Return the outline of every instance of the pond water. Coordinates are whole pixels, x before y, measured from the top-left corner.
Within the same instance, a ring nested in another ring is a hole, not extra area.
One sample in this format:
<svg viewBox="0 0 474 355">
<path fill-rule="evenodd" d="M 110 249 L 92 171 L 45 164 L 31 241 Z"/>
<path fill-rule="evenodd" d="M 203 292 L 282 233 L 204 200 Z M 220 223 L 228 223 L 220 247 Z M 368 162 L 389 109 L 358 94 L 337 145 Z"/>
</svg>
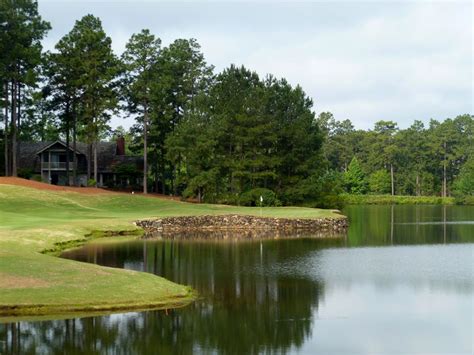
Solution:
<svg viewBox="0 0 474 355">
<path fill-rule="evenodd" d="M 227 241 L 138 240 L 113 243 L 94 243 L 64 254 L 68 258 L 110 266 L 151 272 L 179 283 L 190 285 L 199 291 L 200 297 L 194 304 L 175 310 L 119 314 L 96 317 L 49 321 L 0 324 L 0 352 L 41 353 L 132 354 L 136 353 L 165 354 L 215 353 L 234 354 L 270 353 L 333 354 L 428 354 L 471 354 L 473 350 L 474 328 L 474 207 L 449 206 L 353 206 L 343 211 L 350 217 L 351 226 L 346 238 L 324 240 L 307 238 Z"/>
</svg>

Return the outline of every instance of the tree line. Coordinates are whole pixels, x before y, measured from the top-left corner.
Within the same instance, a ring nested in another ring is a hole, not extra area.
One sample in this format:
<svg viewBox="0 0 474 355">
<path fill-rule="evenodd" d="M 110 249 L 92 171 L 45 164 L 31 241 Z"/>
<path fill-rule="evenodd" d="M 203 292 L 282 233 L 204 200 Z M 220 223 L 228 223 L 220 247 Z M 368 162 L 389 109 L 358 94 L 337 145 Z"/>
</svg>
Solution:
<svg viewBox="0 0 474 355">
<path fill-rule="evenodd" d="M 193 39 L 178 39 L 167 46 L 162 46 L 161 40 L 146 29 L 131 36 L 121 57 L 112 52 L 112 39 L 105 33 L 99 18 L 89 14 L 77 21 L 72 29 L 59 40 L 52 51 L 44 52 L 40 43 L 52 26 L 39 15 L 36 0 L 1 0 L 0 5 L 0 57 L 1 105 L 3 109 L 3 129 L 0 142 L 2 171 L 7 175 L 20 176 L 17 153 L 18 141 L 36 141 L 62 139 L 74 150 L 78 141 L 88 144 L 87 175 L 97 182 L 97 143 L 112 136 L 126 135 L 130 143 L 129 152 L 144 157 L 143 190 L 196 198 L 201 201 L 259 205 L 299 204 L 333 206 L 342 192 L 421 195 L 438 194 L 445 196 L 457 191 L 472 195 L 472 116 L 465 115 L 439 122 L 432 120 L 427 128 L 417 120 L 409 129 L 400 130 L 394 122 L 379 121 L 372 131 L 356 130 L 349 120 L 336 121 L 330 112 L 315 116 L 312 101 L 300 87 L 269 75 L 262 77 L 247 68 L 232 65 L 218 74 L 206 61 L 197 41 Z M 115 115 L 131 116 L 136 122 L 129 131 L 109 128 L 110 120 Z M 76 164 L 67 157 L 67 172 L 71 163 L 74 178 Z"/>
<path fill-rule="evenodd" d="M 337 121 L 331 113 L 323 113 L 317 118 L 327 137 L 323 148 L 324 154 L 331 168 L 341 173 L 341 179 L 346 192 L 356 194 L 382 194 L 424 196 L 437 195 L 442 197 L 474 195 L 474 116 L 467 114 L 458 116 L 453 119 L 447 119 L 442 122 L 431 119 L 428 125 L 416 119 L 411 126 L 405 129 L 399 129 L 396 122 L 388 121 L 378 121 L 371 130 L 356 130 L 349 120 Z"/>
</svg>

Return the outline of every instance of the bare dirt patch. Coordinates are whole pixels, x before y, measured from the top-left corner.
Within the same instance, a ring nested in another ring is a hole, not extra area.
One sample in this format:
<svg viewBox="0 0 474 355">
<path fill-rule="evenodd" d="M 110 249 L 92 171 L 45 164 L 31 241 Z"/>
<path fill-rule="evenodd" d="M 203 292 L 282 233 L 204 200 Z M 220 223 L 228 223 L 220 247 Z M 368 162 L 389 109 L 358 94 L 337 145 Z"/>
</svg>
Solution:
<svg viewBox="0 0 474 355">
<path fill-rule="evenodd" d="M 12 289 L 35 288 L 40 288 L 52 286 L 49 282 L 39 279 L 31 277 L 15 276 L 7 275 L 0 272 L 0 289 Z"/>
</svg>

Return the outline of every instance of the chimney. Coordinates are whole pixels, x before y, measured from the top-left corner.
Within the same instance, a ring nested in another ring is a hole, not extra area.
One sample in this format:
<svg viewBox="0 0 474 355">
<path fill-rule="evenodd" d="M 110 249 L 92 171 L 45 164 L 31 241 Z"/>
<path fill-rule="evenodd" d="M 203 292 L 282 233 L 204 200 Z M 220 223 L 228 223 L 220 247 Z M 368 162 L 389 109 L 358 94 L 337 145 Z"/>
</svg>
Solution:
<svg viewBox="0 0 474 355">
<path fill-rule="evenodd" d="M 117 138 L 116 147 L 116 155 L 122 156 L 125 155 L 125 138 L 122 136 L 121 136 Z"/>
</svg>

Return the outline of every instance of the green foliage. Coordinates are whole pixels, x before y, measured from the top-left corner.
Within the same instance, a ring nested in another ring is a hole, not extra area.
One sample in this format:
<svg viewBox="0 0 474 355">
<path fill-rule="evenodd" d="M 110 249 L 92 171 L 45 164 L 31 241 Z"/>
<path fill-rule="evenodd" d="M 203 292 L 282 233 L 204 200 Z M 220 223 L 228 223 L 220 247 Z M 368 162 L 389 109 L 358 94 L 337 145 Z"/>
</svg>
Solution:
<svg viewBox="0 0 474 355">
<path fill-rule="evenodd" d="M 389 172 L 383 169 L 381 169 L 372 173 L 369 178 L 369 189 L 371 193 L 378 194 L 386 194 L 390 193 L 391 189 L 391 178 Z"/>
<path fill-rule="evenodd" d="M 266 189 L 276 194 L 275 201 L 280 200 L 285 204 L 293 204 L 299 201 L 305 202 L 309 199 L 314 202 L 314 195 L 309 195 L 303 192 L 295 196 L 294 187 L 301 185 L 308 175 L 316 175 L 324 165 L 321 156 L 322 135 L 311 111 L 312 103 L 300 87 L 293 88 L 284 80 L 276 80 L 272 76 L 262 81 L 257 74 L 243 67 L 231 66 L 216 77 L 208 91 L 197 96 L 194 101 L 194 109 L 185 114 L 174 131 L 166 140 L 167 157 L 175 167 L 177 182 L 186 186 L 184 192 L 186 197 L 197 197 L 209 201 L 250 204 L 255 203 L 255 196 L 248 192 L 257 189 Z M 240 201 L 242 195 L 244 200 Z"/>
<path fill-rule="evenodd" d="M 450 197 L 446 198 L 441 197 L 437 196 L 407 196 L 375 195 L 364 195 L 342 194 L 341 197 L 345 204 L 350 205 L 357 205 L 361 204 L 364 205 L 368 204 L 379 205 L 404 204 L 419 204 L 430 205 L 428 204 L 437 205 L 439 204 L 444 205 L 451 205 L 455 203 L 455 199 Z"/>
<path fill-rule="evenodd" d="M 138 178 L 144 173 L 134 164 L 121 163 L 114 166 L 112 170 L 116 175 L 116 180 L 109 180 L 105 182 L 106 186 L 109 187 L 132 188 L 135 190 L 141 190 L 141 185 L 137 183 Z"/>
<path fill-rule="evenodd" d="M 134 178 L 140 176 L 141 174 L 140 170 L 138 169 L 136 165 L 132 164 L 128 164 L 122 163 L 124 164 L 119 164 L 114 166 L 112 170 L 113 170 L 113 172 L 121 176 L 129 178 Z"/>
<path fill-rule="evenodd" d="M 239 205 L 248 206 L 257 206 L 261 207 L 274 206 L 280 206 L 281 203 L 274 192 L 268 189 L 264 188 L 256 188 L 245 192 L 240 195 L 238 199 Z"/>
<path fill-rule="evenodd" d="M 148 149 L 149 117 L 152 93 L 154 82 L 154 77 L 160 54 L 161 40 L 152 35 L 149 30 L 143 30 L 138 34 L 134 34 L 126 45 L 126 49 L 122 56 L 122 60 L 125 67 L 125 74 L 123 80 L 122 89 L 123 95 L 127 101 L 128 105 L 128 111 L 133 114 L 137 114 L 136 118 L 138 122 L 142 122 L 144 168 L 143 187 L 145 194 L 148 189 Z"/>
<path fill-rule="evenodd" d="M 51 66 L 49 69 L 50 85 L 53 96 L 52 100 L 59 105 L 58 109 L 62 112 L 62 121 L 68 133 L 73 117 L 79 116 L 79 123 L 78 132 L 93 149 L 97 150 L 97 144 L 92 144 L 99 140 L 109 128 L 108 125 L 111 115 L 118 105 L 118 88 L 117 77 L 122 69 L 119 61 L 112 51 L 111 40 L 104 31 L 100 19 L 91 15 L 87 15 L 75 23 L 73 29 L 60 40 L 56 46 L 57 52 L 50 55 Z M 97 172 L 94 168 L 94 177 L 97 178 Z M 75 128 L 78 120 L 74 117 Z"/>
<path fill-rule="evenodd" d="M 94 179 L 88 179 L 87 184 L 88 187 L 95 187 L 97 184 L 96 180 Z"/>
<path fill-rule="evenodd" d="M 34 181 L 41 182 L 42 182 L 42 176 L 39 174 L 33 174 L 30 179 Z"/>
<path fill-rule="evenodd" d="M 462 198 L 470 196 L 474 196 L 474 155 L 472 155 L 466 162 L 463 166 L 457 179 L 455 180 L 454 187 L 455 196 L 458 198 Z"/>
<path fill-rule="evenodd" d="M 343 208 L 343 202 L 340 198 L 340 194 L 343 193 L 343 178 L 342 174 L 334 171 L 326 171 L 325 173 L 319 174 L 314 174 L 306 179 L 301 180 L 299 183 L 287 189 L 286 194 L 282 195 L 282 199 L 286 204 L 303 205 L 311 207 L 330 208 Z"/>
<path fill-rule="evenodd" d="M 344 174 L 344 184 L 347 191 L 352 194 L 365 194 L 367 191 L 367 184 L 364 172 L 363 171 L 357 158 L 354 156 L 349 165 L 348 170 Z"/>
<path fill-rule="evenodd" d="M 393 167 L 394 175 L 395 194 L 420 196 L 443 195 L 445 192 L 447 196 L 454 194 L 454 184 L 463 166 L 474 149 L 474 120 L 472 115 L 462 115 L 440 122 L 432 120 L 427 128 L 421 121 L 415 121 L 408 129 L 398 129 L 394 122 L 386 121 L 378 121 L 372 131 L 355 130 L 345 121 L 336 121 L 330 113 L 322 113 L 318 120 L 325 134 L 325 141 L 323 147 L 323 153 L 329 164 L 329 168 L 339 171 L 346 171 L 348 167 L 348 157 L 356 156 L 362 169 L 369 177 L 369 187 L 380 192 L 387 192 L 387 177 L 377 176 L 384 181 L 383 188 L 374 188 L 373 174 L 380 170 L 386 170 L 388 174 Z"/>
<path fill-rule="evenodd" d="M 50 28 L 50 24 L 42 19 L 38 12 L 38 2 L 31 0 L 1 0 L 0 5 L 0 103 L 6 110 L 6 116 L 10 115 L 10 120 L 3 120 L 12 149 L 8 150 L 8 160 L 12 162 L 10 174 L 17 176 L 17 141 L 20 136 L 21 129 L 19 115 L 22 110 L 22 104 L 25 100 L 26 93 L 38 83 L 39 69 L 42 59 L 42 46 L 41 42 Z"/>
<path fill-rule="evenodd" d="M 54 51 L 42 56 L 41 41 L 51 26 L 39 16 L 36 2 L 29 0 L 0 2 L 0 80 L 19 90 L 22 127 L 9 127 L 8 135 L 11 146 L 13 135 L 25 140 L 50 140 L 73 137 L 86 142 L 96 149 L 95 143 L 106 136 L 110 119 L 122 102 L 122 109 L 135 117 L 137 123 L 128 134 L 128 147 L 133 154 L 143 154 L 146 167 L 143 182 L 157 187 L 158 192 L 184 196 L 202 201 L 239 203 L 239 197 L 257 189 L 268 189 L 285 205 L 299 204 L 330 207 L 341 205 L 337 195 L 343 189 L 352 194 L 389 193 L 393 184 L 395 194 L 422 196 L 434 195 L 463 197 L 470 195 L 469 157 L 474 149 L 474 121 L 472 115 L 466 114 L 440 122 L 432 120 L 427 127 L 419 120 L 406 129 L 399 129 L 396 122 L 383 120 L 376 122 L 372 130 L 356 130 L 349 119 L 339 121 L 329 112 L 323 112 L 316 118 L 313 111 L 313 103 L 300 86 L 293 87 L 284 79 L 277 79 L 270 75 L 264 78 L 244 67 L 232 66 L 215 75 L 213 66 L 207 64 L 196 39 L 178 39 L 162 49 L 160 39 L 146 29 L 132 35 L 120 60 L 113 54 L 111 38 L 107 36 L 98 17 L 87 15 L 77 21 L 71 31 L 59 40 Z M 137 179 L 139 174 L 123 171 L 122 176 Z M 43 87 L 35 88 L 41 76 L 45 78 Z M 12 96 L 14 91 L 10 88 L 6 94 Z"/>
<path fill-rule="evenodd" d="M 21 168 L 19 169 L 18 170 L 18 177 L 26 179 L 30 179 L 33 175 L 34 171 L 32 169 L 28 168 Z"/>
</svg>

